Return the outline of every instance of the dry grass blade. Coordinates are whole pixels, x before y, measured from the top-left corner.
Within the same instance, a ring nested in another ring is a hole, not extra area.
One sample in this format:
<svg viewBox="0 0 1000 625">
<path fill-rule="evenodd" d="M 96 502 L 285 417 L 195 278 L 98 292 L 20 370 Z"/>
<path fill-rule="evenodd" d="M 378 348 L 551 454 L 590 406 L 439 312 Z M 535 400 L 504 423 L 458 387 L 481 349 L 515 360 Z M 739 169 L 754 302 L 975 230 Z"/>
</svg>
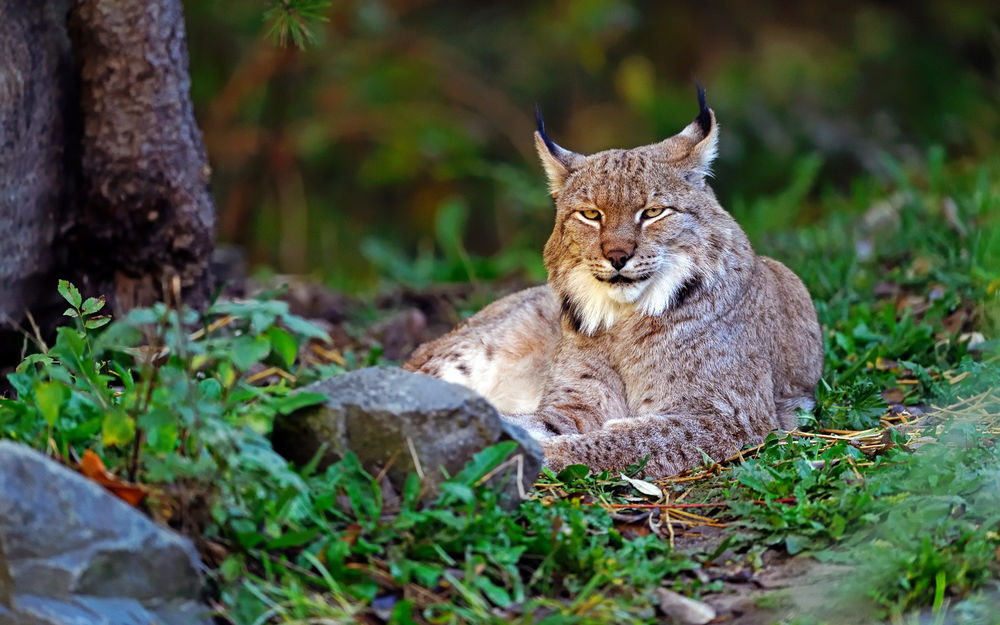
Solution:
<svg viewBox="0 0 1000 625">
<path fill-rule="evenodd" d="M 244 380 L 248 383 L 252 384 L 264 379 L 273 375 L 277 375 L 293 383 L 298 379 L 292 374 L 277 367 L 272 366 L 262 370 L 252 375 L 249 376 Z"/>
<path fill-rule="evenodd" d="M 718 517 L 725 514 L 729 506 L 728 502 L 681 503 L 693 487 L 706 482 L 750 459 L 758 457 L 765 444 L 761 444 L 740 451 L 719 463 L 695 468 L 652 482 L 667 493 L 682 484 L 687 489 L 670 503 L 627 502 L 623 503 L 610 503 L 606 501 L 592 501 L 581 505 L 602 507 L 615 515 L 631 510 L 653 510 L 649 518 L 650 528 L 673 541 L 675 536 L 673 525 L 727 527 Z M 787 445 L 789 440 L 797 438 L 825 441 L 819 452 L 827 451 L 835 444 L 846 442 L 871 457 L 894 445 L 895 435 L 900 434 L 906 436 L 906 447 L 937 442 L 928 434 L 931 422 L 926 416 L 913 416 L 905 410 L 885 414 L 880 421 L 880 426 L 861 430 L 825 429 L 810 432 L 794 430 L 785 433 L 785 439 L 778 441 L 778 445 Z M 960 418 L 986 424 L 984 430 L 1000 434 L 1000 390 L 991 390 L 968 398 L 961 399 L 946 407 L 933 406 L 928 416 L 933 415 L 935 424 L 940 418 Z M 534 488 L 535 497 L 544 501 L 564 498 L 570 496 L 562 483 L 535 483 Z M 860 462 L 846 455 L 842 458 L 821 461 L 831 465 L 846 459 L 855 478 L 862 481 L 864 475 L 857 469 L 872 466 L 874 462 Z M 703 509 L 717 517 L 705 516 L 691 512 L 690 509 Z"/>
</svg>

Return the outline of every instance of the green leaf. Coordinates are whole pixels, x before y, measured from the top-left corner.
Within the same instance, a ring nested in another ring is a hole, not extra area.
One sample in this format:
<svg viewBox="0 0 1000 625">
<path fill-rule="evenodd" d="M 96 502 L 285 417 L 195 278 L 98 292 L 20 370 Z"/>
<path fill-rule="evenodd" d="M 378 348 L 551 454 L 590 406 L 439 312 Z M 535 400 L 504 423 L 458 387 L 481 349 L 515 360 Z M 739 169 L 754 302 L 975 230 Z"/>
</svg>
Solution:
<svg viewBox="0 0 1000 625">
<path fill-rule="evenodd" d="M 415 625 L 412 614 L 414 605 L 412 599 L 404 599 L 396 603 L 389 620 L 389 625 Z"/>
<path fill-rule="evenodd" d="M 785 537 L 785 545 L 787 552 L 791 555 L 797 554 L 804 550 L 809 545 L 809 540 L 801 535 L 794 534 L 790 534 Z"/>
<path fill-rule="evenodd" d="M 105 299 L 102 295 L 100 298 L 90 297 L 85 301 L 83 303 L 81 307 L 81 312 L 85 314 L 93 314 L 101 310 L 105 305 Z"/>
<path fill-rule="evenodd" d="M 275 408 L 280 414 L 287 415 L 301 408 L 327 402 L 329 399 L 327 395 L 321 393 L 309 392 L 297 392 L 277 399 L 274 404 Z"/>
<path fill-rule="evenodd" d="M 222 386 L 218 380 L 214 378 L 208 378 L 199 382 L 198 387 L 199 390 L 206 399 L 211 400 L 218 400 L 222 398 L 223 390 Z"/>
<path fill-rule="evenodd" d="M 69 441 L 88 441 L 94 437 L 102 428 L 102 420 L 99 416 L 85 421 L 65 432 L 65 439 Z"/>
<path fill-rule="evenodd" d="M 127 444 L 133 440 L 135 433 L 135 424 L 133 419 L 123 412 L 116 410 L 105 415 L 102 425 L 102 439 L 104 444 L 108 446 L 121 445 Z"/>
<path fill-rule="evenodd" d="M 86 351 L 86 345 L 83 338 L 78 330 L 74 327 L 62 326 L 57 329 L 57 338 L 56 343 L 51 351 L 55 355 L 72 362 L 83 358 Z"/>
<path fill-rule="evenodd" d="M 495 584 L 488 577 L 482 576 L 478 576 L 473 579 L 473 584 L 482 591 L 492 603 L 501 608 L 505 608 L 513 602 L 507 590 Z"/>
<path fill-rule="evenodd" d="M 432 588 L 437 585 L 443 572 L 443 567 L 437 566 L 430 564 L 418 562 L 412 563 L 412 571 L 417 581 L 426 588 Z"/>
<path fill-rule="evenodd" d="M 833 539 L 838 540 L 843 536 L 847 523 L 845 518 L 840 514 L 834 514 L 829 524 L 829 531 L 830 535 Z"/>
<path fill-rule="evenodd" d="M 138 417 L 138 424 L 146 433 L 146 444 L 153 450 L 159 453 L 169 453 L 175 449 L 179 437 L 178 418 L 173 412 L 165 407 L 157 407 Z"/>
<path fill-rule="evenodd" d="M 465 466 L 451 481 L 469 486 L 473 486 L 490 471 L 495 468 L 509 456 L 518 445 L 516 441 L 504 441 L 495 445 L 488 447 L 477 453 L 473 457 Z"/>
<path fill-rule="evenodd" d="M 95 352 L 99 353 L 105 350 L 120 352 L 134 347 L 138 345 L 142 342 L 143 338 L 142 332 L 132 324 L 126 323 L 115 323 L 108 326 L 106 330 L 98 335 L 94 343 Z"/>
<path fill-rule="evenodd" d="M 30 354 L 24 358 L 21 363 L 16 366 L 16 371 L 26 371 L 30 369 L 34 369 L 33 365 L 38 365 L 45 369 L 54 363 L 54 359 L 50 355 L 43 353 L 36 353 L 34 354 Z"/>
<path fill-rule="evenodd" d="M 271 343 L 265 336 L 249 336 L 245 335 L 236 338 L 233 342 L 231 347 L 233 364 L 241 371 L 246 371 L 253 365 L 264 359 L 269 353 L 271 349 Z"/>
<path fill-rule="evenodd" d="M 475 492 L 471 486 L 466 484 L 450 481 L 442 483 L 441 487 L 442 495 L 447 495 L 462 503 L 468 504 L 475 500 Z M 442 497 L 442 501 L 447 501 L 447 497 Z"/>
<path fill-rule="evenodd" d="M 286 368 L 290 368 L 294 364 L 298 351 L 298 345 L 294 338 L 286 331 L 277 327 L 272 327 L 267 330 L 266 334 L 270 341 L 273 349 L 282 360 Z"/>
<path fill-rule="evenodd" d="M 61 406 L 68 395 L 68 389 L 59 382 L 49 381 L 38 383 L 34 386 L 34 392 L 37 406 L 43 417 L 50 426 L 54 426 L 59 416 Z"/>
<path fill-rule="evenodd" d="M 574 464 L 566 467 L 558 473 L 555 477 L 558 481 L 565 483 L 573 482 L 585 478 L 589 475 L 590 471 L 588 466 L 581 464 Z"/>
<path fill-rule="evenodd" d="M 161 320 L 161 315 L 155 310 L 151 308 L 138 308 L 129 311 L 125 318 L 128 323 L 135 325 L 155 324 Z"/>
<path fill-rule="evenodd" d="M 242 530 L 236 530 L 234 533 L 240 545 L 246 548 L 251 549 L 264 542 L 267 539 L 247 522 L 248 529 Z M 232 524 L 236 526 L 235 520 Z"/>
<path fill-rule="evenodd" d="M 939 570 L 935 576 L 935 588 L 934 597 L 932 605 L 932 612 L 937 615 L 941 610 L 943 604 L 945 591 L 947 586 L 947 575 L 945 570 Z"/>
<path fill-rule="evenodd" d="M 417 504 L 421 489 L 421 482 L 419 476 L 415 473 L 410 473 L 405 482 L 403 490 L 403 509 L 412 509 Z"/>
<path fill-rule="evenodd" d="M 291 314 L 285 314 L 281 316 L 281 322 L 292 332 L 309 338 L 313 338 L 327 342 L 332 342 L 329 334 L 314 324 L 301 317 Z"/>
<path fill-rule="evenodd" d="M 102 327 L 107 324 L 111 321 L 111 317 L 106 315 L 104 316 L 99 316 L 90 318 L 85 320 L 84 326 L 89 329 L 94 329 Z"/>
<path fill-rule="evenodd" d="M 59 279 L 58 284 L 58 291 L 62 297 L 76 309 L 80 309 L 82 304 L 82 298 L 78 289 L 71 283 L 66 280 Z"/>
<path fill-rule="evenodd" d="M 774 479 L 766 472 L 761 470 L 756 461 L 751 460 L 747 462 L 739 468 L 737 478 L 740 483 L 750 488 L 759 493 L 766 494 L 769 492 L 767 486 Z"/>
<path fill-rule="evenodd" d="M 314 527 L 309 529 L 295 532 L 289 532 L 283 535 L 268 541 L 265 547 L 268 549 L 281 549 L 291 547 L 297 547 L 306 544 L 319 534 L 322 528 L 318 527 Z"/>
</svg>

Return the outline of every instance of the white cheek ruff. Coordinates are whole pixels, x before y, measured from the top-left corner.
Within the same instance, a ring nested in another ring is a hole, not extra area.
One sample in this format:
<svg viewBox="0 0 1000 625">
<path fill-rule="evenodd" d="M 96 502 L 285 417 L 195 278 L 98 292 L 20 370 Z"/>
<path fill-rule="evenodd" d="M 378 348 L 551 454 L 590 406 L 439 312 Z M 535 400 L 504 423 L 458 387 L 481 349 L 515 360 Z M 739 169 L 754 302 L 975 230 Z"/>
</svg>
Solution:
<svg viewBox="0 0 1000 625">
<path fill-rule="evenodd" d="M 606 287 L 608 297 L 621 304 L 630 304 L 636 301 L 640 296 L 648 285 L 647 281 L 636 283 L 611 285 Z"/>
<path fill-rule="evenodd" d="M 580 331 L 589 336 L 602 329 L 609 329 L 623 317 L 635 311 L 651 316 L 658 316 L 671 307 L 677 294 L 696 273 L 693 260 L 689 256 L 676 254 L 663 257 L 655 275 L 648 280 L 640 283 L 612 285 L 598 281 L 587 269 L 580 267 L 571 272 L 568 278 L 568 294 L 574 305 L 580 322 Z"/>
<path fill-rule="evenodd" d="M 591 335 L 598 330 L 610 328 L 628 310 L 627 305 L 616 301 L 611 298 L 608 285 L 600 282 L 587 270 L 581 267 L 574 270 L 570 273 L 568 280 L 568 293 L 576 309 L 580 323 L 580 329 L 584 334 Z"/>
<path fill-rule="evenodd" d="M 653 316 L 661 314 L 671 306 L 676 295 L 682 288 L 685 283 L 695 275 L 694 263 L 689 256 L 672 254 L 664 257 L 656 275 L 651 279 L 652 283 L 645 290 L 641 297 L 636 303 L 636 307 L 644 314 Z"/>
</svg>

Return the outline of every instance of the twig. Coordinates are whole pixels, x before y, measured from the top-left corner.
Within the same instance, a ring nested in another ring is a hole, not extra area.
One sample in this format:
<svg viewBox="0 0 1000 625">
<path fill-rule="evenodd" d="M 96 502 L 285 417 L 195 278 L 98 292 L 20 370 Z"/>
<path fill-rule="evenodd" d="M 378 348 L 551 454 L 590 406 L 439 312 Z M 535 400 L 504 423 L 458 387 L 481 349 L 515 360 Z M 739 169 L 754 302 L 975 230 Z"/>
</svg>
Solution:
<svg viewBox="0 0 1000 625">
<path fill-rule="evenodd" d="M 286 379 L 293 383 L 297 380 L 296 376 L 277 367 L 271 366 L 248 377 L 244 380 L 248 383 L 252 384 L 265 378 L 271 375 L 277 375 Z"/>
<path fill-rule="evenodd" d="M 418 476 L 421 480 L 425 479 L 425 475 L 421 465 L 420 460 L 416 452 L 412 439 L 408 436 L 406 440 L 414 465 L 416 471 Z"/>
<path fill-rule="evenodd" d="M 491 470 L 476 482 L 476 486 L 481 485 L 497 474 L 511 465 L 515 465 L 517 470 L 516 478 L 520 498 L 524 500 L 529 498 L 529 494 L 524 490 L 523 481 L 523 470 L 524 458 L 523 454 L 516 454 Z"/>
<path fill-rule="evenodd" d="M 31 326 L 36 341 L 42 352 L 47 352 L 49 349 L 42 336 L 40 329 L 33 316 L 30 310 L 25 309 L 25 316 Z"/>
<path fill-rule="evenodd" d="M 733 505 L 727 502 L 692 503 L 686 504 L 673 503 L 655 504 L 646 503 L 624 504 L 601 504 L 597 502 L 583 502 L 579 505 L 586 506 L 598 506 L 619 509 L 671 509 L 675 510 L 695 508 L 728 507 Z M 795 497 L 771 499 L 770 503 L 797 503 L 797 498 Z M 753 503 L 760 505 L 767 504 L 770 501 L 763 500 L 754 500 Z"/>
</svg>

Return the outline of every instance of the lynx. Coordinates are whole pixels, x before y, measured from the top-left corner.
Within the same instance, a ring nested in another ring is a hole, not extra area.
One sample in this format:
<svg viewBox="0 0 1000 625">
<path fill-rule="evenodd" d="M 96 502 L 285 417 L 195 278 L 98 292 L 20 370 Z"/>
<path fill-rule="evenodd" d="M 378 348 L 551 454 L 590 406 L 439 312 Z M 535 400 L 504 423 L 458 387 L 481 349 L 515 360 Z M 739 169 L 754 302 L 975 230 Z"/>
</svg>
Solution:
<svg viewBox="0 0 1000 625">
<path fill-rule="evenodd" d="M 555 471 L 571 464 L 585 464 L 596 470 L 623 468 L 647 458 L 645 476 L 668 476 L 703 462 L 702 452 L 719 461 L 777 428 L 792 429 L 797 425 L 797 409 L 811 409 L 823 362 L 822 337 L 809 293 L 795 274 L 778 261 L 755 254 L 743 230 L 718 202 L 706 179 L 718 150 L 718 124 L 699 87 L 699 115 L 677 135 L 657 143 L 628 150 L 613 149 L 586 156 L 562 148 L 547 137 L 540 114 L 535 142 L 556 208 L 555 227 L 543 251 L 549 284 L 514 293 L 493 303 L 448 334 L 419 348 L 403 367 L 467 386 L 490 400 L 506 420 L 521 426 L 542 443 L 546 465 Z"/>
</svg>

